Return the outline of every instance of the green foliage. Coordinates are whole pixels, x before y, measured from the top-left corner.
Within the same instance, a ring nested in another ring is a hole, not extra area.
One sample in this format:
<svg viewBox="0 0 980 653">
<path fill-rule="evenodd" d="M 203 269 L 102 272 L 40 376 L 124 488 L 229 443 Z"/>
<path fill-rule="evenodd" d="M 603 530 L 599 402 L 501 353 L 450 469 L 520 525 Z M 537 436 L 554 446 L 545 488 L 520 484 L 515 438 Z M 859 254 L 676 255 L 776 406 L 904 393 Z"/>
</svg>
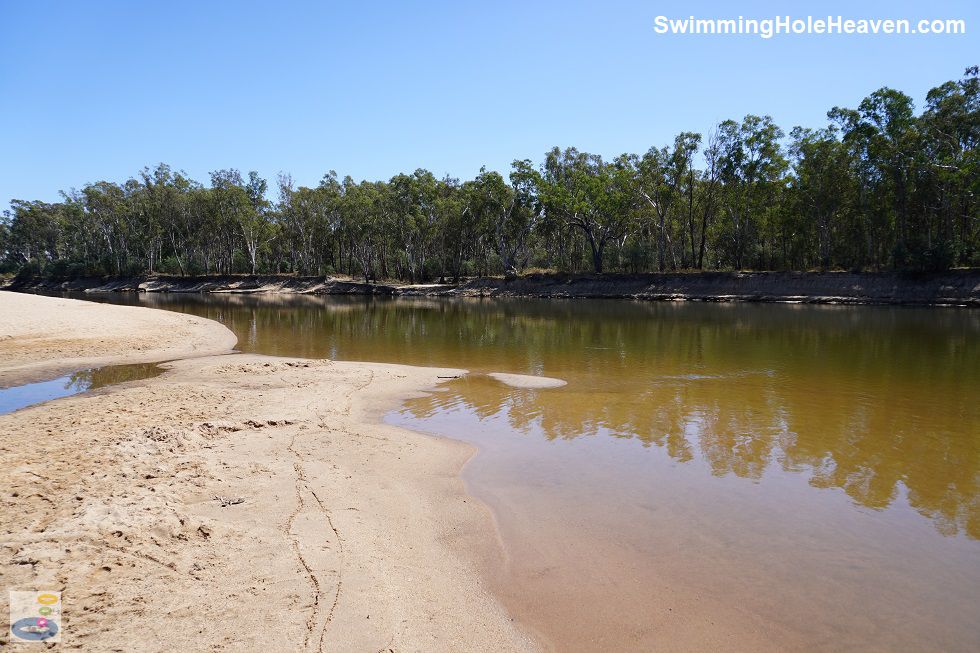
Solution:
<svg viewBox="0 0 980 653">
<path fill-rule="evenodd" d="M 562 225 L 580 231 L 588 245 L 594 272 L 602 273 L 608 246 L 621 247 L 638 226 L 637 213 L 639 198 L 637 191 L 637 172 L 634 157 L 624 154 L 611 163 L 604 162 L 601 156 L 578 151 L 573 147 L 563 151 L 556 147 L 548 153 L 543 167 L 539 191 L 546 216 L 552 223 L 552 228 Z"/>
<path fill-rule="evenodd" d="M 290 176 L 279 175 L 275 202 L 268 197 L 268 183 L 255 172 L 212 171 L 208 187 L 165 165 L 145 169 L 123 183 L 96 181 L 54 203 L 14 200 L 0 221 L 0 272 L 67 277 L 90 275 L 257 273 L 346 274 L 366 279 L 395 278 L 418 282 L 494 274 L 517 275 L 530 267 L 577 272 L 701 269 L 891 269 L 925 271 L 980 264 L 980 79 L 977 66 L 929 91 L 924 110 L 917 116 L 912 99 L 895 89 L 879 88 L 854 108 L 835 107 L 828 114 L 830 125 L 816 129 L 796 127 L 787 135 L 766 115 L 724 121 L 706 135 L 684 131 L 669 145 L 609 159 L 572 148 L 552 148 L 538 167 L 529 160 L 514 161 L 508 175 L 484 169 L 473 179 L 438 178 L 424 168 L 383 181 L 356 181 L 329 171 L 316 187 L 295 187 Z"/>
</svg>

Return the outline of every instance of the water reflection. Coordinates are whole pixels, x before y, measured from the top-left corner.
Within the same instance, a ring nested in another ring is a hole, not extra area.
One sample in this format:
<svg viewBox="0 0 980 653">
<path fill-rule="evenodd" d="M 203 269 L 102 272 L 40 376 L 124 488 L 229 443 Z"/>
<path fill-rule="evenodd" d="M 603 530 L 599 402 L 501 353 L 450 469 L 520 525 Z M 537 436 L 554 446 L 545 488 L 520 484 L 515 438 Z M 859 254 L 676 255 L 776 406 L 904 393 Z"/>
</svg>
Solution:
<svg viewBox="0 0 980 653">
<path fill-rule="evenodd" d="M 640 440 L 644 446 L 662 447 L 672 459 L 684 463 L 699 457 L 717 477 L 728 475 L 759 481 L 770 466 L 806 474 L 814 488 L 839 487 L 859 505 L 883 510 L 901 495 L 944 534 L 962 533 L 980 540 L 980 442 L 976 406 L 956 392 L 930 402 L 931 422 L 918 401 L 897 401 L 902 395 L 891 387 L 886 394 L 896 401 L 876 401 L 874 394 L 816 389 L 819 379 L 795 380 L 770 371 L 746 372 L 727 375 L 662 376 L 627 396 L 570 387 L 543 391 L 510 389 L 485 376 L 450 381 L 444 390 L 408 401 L 404 410 L 420 423 L 447 412 L 470 414 L 476 421 L 502 417 L 513 432 L 554 441 L 601 435 Z"/>
<path fill-rule="evenodd" d="M 77 371 L 67 377 L 69 384 L 79 392 L 93 390 L 111 385 L 157 377 L 164 371 L 157 363 L 142 363 L 138 364 L 115 365 Z"/>
<path fill-rule="evenodd" d="M 224 322 L 240 337 L 239 349 L 268 354 L 464 367 L 477 372 L 501 371 L 549 375 L 569 381 L 565 388 L 543 391 L 514 390 L 482 375 L 449 382 L 445 390 L 410 402 L 406 411 L 421 421 L 445 411 L 465 411 L 478 420 L 502 419 L 514 432 L 558 442 L 594 436 L 625 438 L 665 450 L 677 462 L 703 460 L 714 476 L 732 476 L 757 481 L 771 468 L 806 475 L 813 488 L 840 488 L 860 506 L 884 510 L 901 495 L 944 534 L 980 538 L 980 314 L 968 310 L 727 304 L 723 305 L 588 301 L 386 299 L 382 298 L 230 295 L 116 295 L 101 298 L 190 312 Z"/>
<path fill-rule="evenodd" d="M 48 401 L 115 384 L 155 377 L 164 371 L 156 363 L 107 366 L 107 367 L 82 370 L 50 380 L 0 389 L 0 414 L 8 413 L 29 406 Z"/>
<path fill-rule="evenodd" d="M 462 473 L 469 490 L 494 510 L 507 564 L 485 568 L 488 585 L 528 627 L 551 636 L 557 650 L 657 650 L 665 641 L 692 642 L 690 650 L 980 650 L 980 622 L 976 618 L 976 589 L 980 584 L 980 453 L 980 350 L 980 311 L 767 305 L 652 304 L 611 301 L 394 300 L 273 296 L 109 295 L 105 299 L 179 310 L 221 320 L 238 334 L 240 349 L 258 353 L 462 367 L 473 371 L 387 416 L 394 423 L 468 440 L 482 449 Z M 563 388 L 522 391 L 485 376 L 492 371 L 547 375 L 569 381 Z"/>
</svg>

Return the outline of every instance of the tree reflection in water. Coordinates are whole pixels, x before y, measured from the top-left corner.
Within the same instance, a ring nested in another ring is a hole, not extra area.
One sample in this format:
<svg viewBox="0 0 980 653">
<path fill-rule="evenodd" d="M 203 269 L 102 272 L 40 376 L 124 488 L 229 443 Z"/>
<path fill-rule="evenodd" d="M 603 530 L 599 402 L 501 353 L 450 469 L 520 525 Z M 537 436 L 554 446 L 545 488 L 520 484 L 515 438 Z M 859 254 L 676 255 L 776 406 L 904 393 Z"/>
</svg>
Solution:
<svg viewBox="0 0 980 653">
<path fill-rule="evenodd" d="M 92 390 L 111 385 L 156 377 L 162 374 L 163 370 L 157 363 L 146 363 L 144 364 L 137 364 L 117 365 L 77 371 L 68 376 L 66 382 L 66 389 L 72 389 L 77 392 Z"/>
<path fill-rule="evenodd" d="M 758 480 L 768 468 L 807 474 L 812 487 L 840 487 L 859 505 L 881 510 L 895 501 L 904 485 L 909 503 L 944 533 L 980 538 L 980 315 L 974 310 L 734 304 L 652 303 L 607 300 L 401 299 L 140 294 L 111 296 L 113 301 L 134 302 L 216 318 L 237 333 L 241 350 L 269 354 L 461 367 L 477 373 L 495 371 L 548 375 L 569 381 L 565 388 L 541 391 L 514 390 L 478 375 L 448 383 L 443 391 L 410 401 L 407 411 L 419 418 L 459 407 L 483 419 L 503 415 L 513 430 L 557 441 L 601 434 L 638 440 L 647 446 L 663 448 L 675 461 L 705 460 L 713 474 Z"/>
<path fill-rule="evenodd" d="M 761 371 L 718 376 L 662 377 L 630 393 L 578 390 L 573 384 L 561 389 L 539 391 L 508 388 L 485 376 L 449 382 L 444 390 L 410 400 L 404 409 L 419 420 L 446 411 L 467 411 L 481 419 L 503 416 L 512 430 L 558 440 L 606 434 L 639 440 L 646 446 L 662 447 L 678 463 L 703 458 L 714 474 L 758 480 L 771 464 L 785 471 L 807 473 L 814 488 L 841 487 L 856 503 L 872 509 L 886 509 L 899 494 L 899 483 L 908 488 L 908 502 L 945 534 L 963 533 L 980 540 L 980 444 L 976 429 L 980 417 L 968 398 L 948 387 L 943 397 L 932 397 L 927 416 L 913 388 L 885 384 L 883 394 L 843 390 L 830 379 L 787 379 L 775 372 Z"/>
</svg>

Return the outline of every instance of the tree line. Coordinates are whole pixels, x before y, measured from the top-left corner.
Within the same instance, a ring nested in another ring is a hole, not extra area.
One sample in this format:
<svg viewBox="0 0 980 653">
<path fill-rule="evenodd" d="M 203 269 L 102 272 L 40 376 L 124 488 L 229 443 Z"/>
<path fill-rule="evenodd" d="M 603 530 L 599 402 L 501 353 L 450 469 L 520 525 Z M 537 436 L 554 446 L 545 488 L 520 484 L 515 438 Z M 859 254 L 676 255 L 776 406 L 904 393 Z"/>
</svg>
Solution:
<svg viewBox="0 0 980 653">
<path fill-rule="evenodd" d="M 61 202 L 14 200 L 0 223 L 1 270 L 53 276 L 120 275 L 154 272 L 186 275 L 239 273 L 348 274 L 368 279 L 387 278 L 417 282 L 499 274 L 514 275 L 532 268 L 566 271 L 623 272 L 723 269 L 870 269 L 935 270 L 980 264 L 980 79 L 977 67 L 928 91 L 925 108 L 917 115 L 910 96 L 886 87 L 873 92 L 854 109 L 835 107 L 828 112 L 828 125 L 816 129 L 796 127 L 787 134 L 767 116 L 724 121 L 708 133 L 682 132 L 668 145 L 609 159 L 572 148 L 553 148 L 538 165 L 529 160 L 514 161 L 507 175 L 483 168 L 474 179 L 438 178 L 424 168 L 383 181 L 356 181 L 329 171 L 316 187 L 297 186 L 289 176 L 280 173 L 271 192 L 266 178 L 232 169 L 212 172 L 207 186 L 166 165 L 145 169 L 122 184 L 102 180 L 62 194 Z"/>
</svg>

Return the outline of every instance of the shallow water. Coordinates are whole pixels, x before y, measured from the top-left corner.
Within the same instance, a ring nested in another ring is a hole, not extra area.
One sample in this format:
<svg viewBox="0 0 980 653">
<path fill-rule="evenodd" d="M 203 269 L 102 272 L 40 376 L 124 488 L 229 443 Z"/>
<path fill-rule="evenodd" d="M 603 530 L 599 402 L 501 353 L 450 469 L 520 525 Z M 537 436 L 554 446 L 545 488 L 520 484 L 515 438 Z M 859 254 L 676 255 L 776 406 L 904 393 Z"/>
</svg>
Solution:
<svg viewBox="0 0 980 653">
<path fill-rule="evenodd" d="M 163 369 L 154 364 L 128 364 L 81 370 L 49 380 L 0 389 L 0 415 L 43 402 L 115 384 L 155 377 L 162 373 Z"/>
<path fill-rule="evenodd" d="M 681 648 L 980 650 L 980 313 L 971 310 L 781 305 L 645 303 L 618 301 L 387 299 L 220 295 L 112 295 L 89 298 L 174 309 L 218 319 L 237 333 L 241 350 L 269 354 L 461 367 L 474 372 L 392 412 L 389 422 L 474 442 L 482 451 L 463 471 L 469 488 L 493 508 L 509 558 L 506 569 L 488 570 L 491 583 L 512 611 L 561 650 Z M 566 387 L 534 390 L 512 388 L 484 375 L 493 371 L 544 375 L 568 380 Z"/>
</svg>

